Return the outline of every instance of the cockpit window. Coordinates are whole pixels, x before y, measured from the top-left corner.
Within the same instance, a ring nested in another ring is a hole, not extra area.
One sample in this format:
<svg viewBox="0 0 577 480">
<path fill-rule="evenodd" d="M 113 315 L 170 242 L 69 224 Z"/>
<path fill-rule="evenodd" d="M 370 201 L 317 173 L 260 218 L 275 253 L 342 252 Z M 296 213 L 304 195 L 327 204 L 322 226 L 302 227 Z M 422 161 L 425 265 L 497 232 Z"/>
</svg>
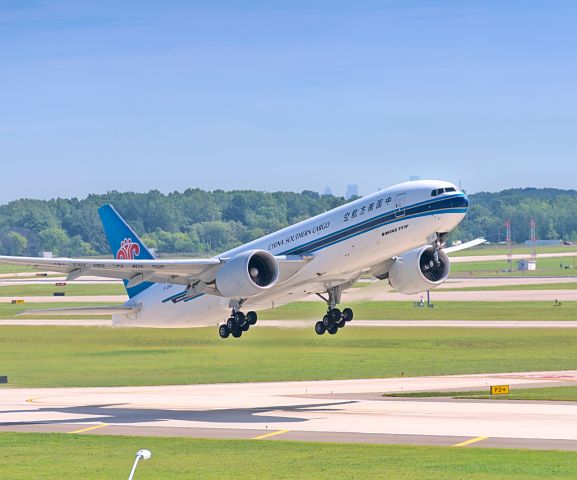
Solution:
<svg viewBox="0 0 577 480">
<path fill-rule="evenodd" d="M 449 187 L 445 188 L 441 188 L 433 190 L 432 189 L 431 195 L 432 197 L 440 195 L 444 193 L 455 192 L 456 192 L 456 189 L 453 187 Z"/>
</svg>

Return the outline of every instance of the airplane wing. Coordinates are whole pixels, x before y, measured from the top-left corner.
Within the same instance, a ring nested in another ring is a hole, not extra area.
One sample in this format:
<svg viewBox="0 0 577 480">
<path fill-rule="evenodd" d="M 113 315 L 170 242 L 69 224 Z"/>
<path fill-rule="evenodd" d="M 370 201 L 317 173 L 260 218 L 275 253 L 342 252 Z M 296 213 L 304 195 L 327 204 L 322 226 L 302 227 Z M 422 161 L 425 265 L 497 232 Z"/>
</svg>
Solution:
<svg viewBox="0 0 577 480">
<path fill-rule="evenodd" d="M 0 256 L 0 263 L 31 266 L 36 269 L 67 274 L 67 281 L 74 280 L 81 276 L 87 275 L 127 280 L 129 288 L 145 282 L 180 284 L 186 286 L 200 282 L 207 284 L 214 283 L 218 269 L 231 259 L 227 258 L 167 260 L 149 259 L 145 260 L 93 259 L 55 258 L 20 257 Z M 311 257 L 300 255 L 274 256 L 279 268 L 279 284 L 296 274 Z"/>
<path fill-rule="evenodd" d="M 483 238 L 477 238 L 477 239 L 457 245 L 451 247 L 443 248 L 444 252 L 448 254 L 451 253 L 467 249 L 487 242 L 487 240 Z"/>
<path fill-rule="evenodd" d="M 242 263 L 243 259 L 258 253 L 255 266 L 249 270 L 259 271 L 258 267 L 264 270 L 270 268 L 275 271 L 275 283 L 282 283 L 295 275 L 313 256 L 307 255 L 272 256 L 269 252 L 255 250 L 240 253 L 229 258 L 188 259 L 158 260 L 125 221 L 111 205 L 104 205 L 99 210 L 102 223 L 115 259 L 87 259 L 22 257 L 0 256 L 0 263 L 31 266 L 36 269 L 64 273 L 69 281 L 87 275 L 124 280 L 130 299 L 141 290 L 134 288 L 142 284 L 153 283 L 179 284 L 187 286 L 192 293 L 206 293 L 216 295 L 233 296 L 243 293 L 237 282 L 237 278 L 248 265 Z M 225 288 L 227 295 L 216 289 L 216 280 L 218 272 L 223 266 L 227 271 L 227 275 L 234 274 L 231 285 Z M 250 295 L 257 294 L 261 289 L 261 279 L 247 280 L 253 288 Z"/>
<path fill-rule="evenodd" d="M 174 283 L 188 285 L 190 281 L 200 277 L 210 269 L 223 263 L 220 259 L 163 260 L 134 260 L 100 259 L 46 258 L 0 256 L 0 263 L 31 266 L 36 269 L 67 274 L 67 280 L 73 280 L 79 277 L 88 275 L 129 280 L 135 285 L 146 281 L 162 283 Z"/>
</svg>

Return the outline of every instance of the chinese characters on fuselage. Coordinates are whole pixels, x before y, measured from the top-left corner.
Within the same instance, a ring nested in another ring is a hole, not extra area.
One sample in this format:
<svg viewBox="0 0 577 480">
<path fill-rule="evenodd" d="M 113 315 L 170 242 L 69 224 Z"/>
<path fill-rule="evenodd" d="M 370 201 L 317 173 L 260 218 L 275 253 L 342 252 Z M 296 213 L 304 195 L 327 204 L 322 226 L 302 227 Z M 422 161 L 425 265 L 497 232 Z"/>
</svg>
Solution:
<svg viewBox="0 0 577 480">
<path fill-rule="evenodd" d="M 386 199 L 380 198 L 367 204 L 349 211 L 344 214 L 343 221 L 347 222 L 358 217 L 363 216 L 367 213 L 371 213 L 382 208 L 384 203 L 388 206 L 392 200 L 389 195 Z"/>
</svg>

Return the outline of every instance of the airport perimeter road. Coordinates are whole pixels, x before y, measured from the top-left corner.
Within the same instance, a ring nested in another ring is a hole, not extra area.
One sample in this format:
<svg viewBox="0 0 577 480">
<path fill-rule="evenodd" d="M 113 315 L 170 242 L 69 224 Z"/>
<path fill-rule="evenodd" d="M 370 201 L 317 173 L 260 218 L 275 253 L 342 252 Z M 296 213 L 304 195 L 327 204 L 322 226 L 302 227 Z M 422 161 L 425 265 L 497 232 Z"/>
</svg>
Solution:
<svg viewBox="0 0 577 480">
<path fill-rule="evenodd" d="M 444 291 L 440 289 L 438 290 L 432 290 L 430 294 L 432 301 L 452 301 L 469 302 L 476 301 L 499 302 L 522 302 L 543 301 L 553 303 L 556 299 L 562 302 L 577 301 L 577 290 L 502 290 L 494 291 L 490 290 L 466 291 Z M 343 292 L 342 303 L 361 301 L 409 301 L 418 302 L 422 299 L 426 299 L 426 294 L 421 294 L 407 295 L 391 291 L 386 288 L 378 288 L 369 287 L 365 288 L 351 289 Z M 306 298 L 307 301 L 316 301 L 312 296 Z"/>
<path fill-rule="evenodd" d="M 439 445 L 461 447 L 511 447 L 577 450 L 577 403 L 475 400 L 429 399 L 420 400 L 382 397 L 384 392 L 431 390 L 484 389 L 495 384 L 507 384 L 513 387 L 570 384 L 577 381 L 577 371 L 478 375 L 306 382 L 293 382 L 110 388 L 0 389 L 0 431 L 23 431 L 174 436 L 325 441 Z"/>
</svg>

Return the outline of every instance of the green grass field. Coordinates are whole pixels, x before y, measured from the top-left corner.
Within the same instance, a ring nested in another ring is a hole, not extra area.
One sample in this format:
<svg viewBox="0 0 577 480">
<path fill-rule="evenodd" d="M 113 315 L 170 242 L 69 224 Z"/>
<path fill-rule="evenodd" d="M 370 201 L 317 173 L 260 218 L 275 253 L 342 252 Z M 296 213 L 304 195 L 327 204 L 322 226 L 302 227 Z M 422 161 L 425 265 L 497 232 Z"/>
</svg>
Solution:
<svg viewBox="0 0 577 480">
<path fill-rule="evenodd" d="M 553 307 L 554 298 L 551 302 L 447 302 L 434 302 L 435 295 L 433 291 L 432 296 L 435 308 L 416 308 L 412 302 L 377 301 L 355 302 L 348 304 L 354 310 L 355 318 L 366 320 L 542 320 L 577 320 L 577 302 L 563 302 L 561 307 Z M 304 301 L 290 304 L 276 308 L 259 312 L 259 319 L 280 320 L 305 319 L 320 319 L 327 309 L 322 302 Z"/>
<path fill-rule="evenodd" d="M 537 259 L 537 270 L 521 272 L 516 270 L 517 261 L 513 259 L 513 272 L 504 271 L 510 268 L 506 260 L 468 262 L 451 264 L 451 277 L 468 276 L 577 276 L 577 255 L 574 257 L 556 257 Z M 560 265 L 572 267 L 566 269 Z"/>
<path fill-rule="evenodd" d="M 355 313 L 355 318 L 366 320 L 577 320 L 577 302 L 565 302 L 559 307 L 554 307 L 552 302 L 531 302 L 527 304 L 519 302 L 434 302 L 434 308 L 416 308 L 412 302 L 354 302 L 350 304 Z M 259 312 L 259 319 L 266 320 L 320 319 L 325 312 L 326 308 L 322 302 L 309 301 L 311 302 L 297 302 L 273 309 Z M 59 308 L 79 306 L 108 305 L 112 303 L 98 303 L 92 302 L 70 303 L 63 298 L 63 302 L 48 303 L 0 304 L 0 319 L 17 319 L 16 314 L 25 310 Z"/>
<path fill-rule="evenodd" d="M 4 264 L 0 264 L 0 274 L 20 273 L 25 272 L 33 272 L 35 271 L 32 267 L 13 265 Z"/>
<path fill-rule="evenodd" d="M 2 375 L 9 375 L 9 386 L 59 387 L 64 386 L 125 386 L 260 381 L 341 379 L 454 374 L 571 369 L 577 364 L 577 330 L 514 329 L 508 330 L 430 328 L 345 328 L 335 336 L 316 336 L 312 329 L 290 329 L 256 328 L 240 339 L 220 339 L 215 328 L 189 329 L 119 329 L 88 327 L 26 327 L 0 326 L 0 362 Z"/>
<path fill-rule="evenodd" d="M 35 478 L 58 480 L 63 478 L 105 480 L 128 477 L 137 450 L 144 448 L 151 450 L 153 458 L 139 463 L 135 479 L 263 479 L 353 479 L 357 480 L 392 479 L 404 480 L 415 479 L 462 479 L 483 480 L 574 479 L 577 475 L 577 456 L 576 452 L 514 450 L 354 444 L 340 444 L 276 441 L 189 439 L 185 438 L 131 437 L 85 435 L 0 433 L 0 469 L 3 478 L 14 480 L 27 480 Z"/>
<path fill-rule="evenodd" d="M 122 284 L 69 284 L 63 287 L 58 287 L 53 284 L 29 284 L 27 285 L 7 285 L 0 286 L 0 297 L 15 297 L 38 296 L 50 296 L 55 292 L 64 292 L 68 296 L 88 296 L 111 295 L 126 295 L 126 290 Z"/>
<path fill-rule="evenodd" d="M 508 251 L 507 245 L 499 245 L 491 244 L 489 245 L 483 245 L 476 247 L 456 252 L 449 255 L 450 257 L 473 256 L 507 255 Z M 536 250 L 537 254 L 565 253 L 570 252 L 575 252 L 577 256 L 577 246 L 573 245 L 569 246 L 558 245 L 556 246 L 545 246 L 537 247 Z M 521 254 L 530 255 L 532 252 L 532 248 L 517 244 L 512 247 L 512 254 Z"/>
<path fill-rule="evenodd" d="M 515 400 L 559 401 L 577 401 L 577 387 L 573 386 L 565 387 L 535 388 L 525 389 L 512 386 L 510 390 L 510 394 L 504 395 L 491 395 L 486 391 L 471 391 L 449 392 L 413 392 L 389 394 L 385 396 L 394 397 L 424 398 L 439 397 L 446 397 L 470 399 Z"/>
</svg>

